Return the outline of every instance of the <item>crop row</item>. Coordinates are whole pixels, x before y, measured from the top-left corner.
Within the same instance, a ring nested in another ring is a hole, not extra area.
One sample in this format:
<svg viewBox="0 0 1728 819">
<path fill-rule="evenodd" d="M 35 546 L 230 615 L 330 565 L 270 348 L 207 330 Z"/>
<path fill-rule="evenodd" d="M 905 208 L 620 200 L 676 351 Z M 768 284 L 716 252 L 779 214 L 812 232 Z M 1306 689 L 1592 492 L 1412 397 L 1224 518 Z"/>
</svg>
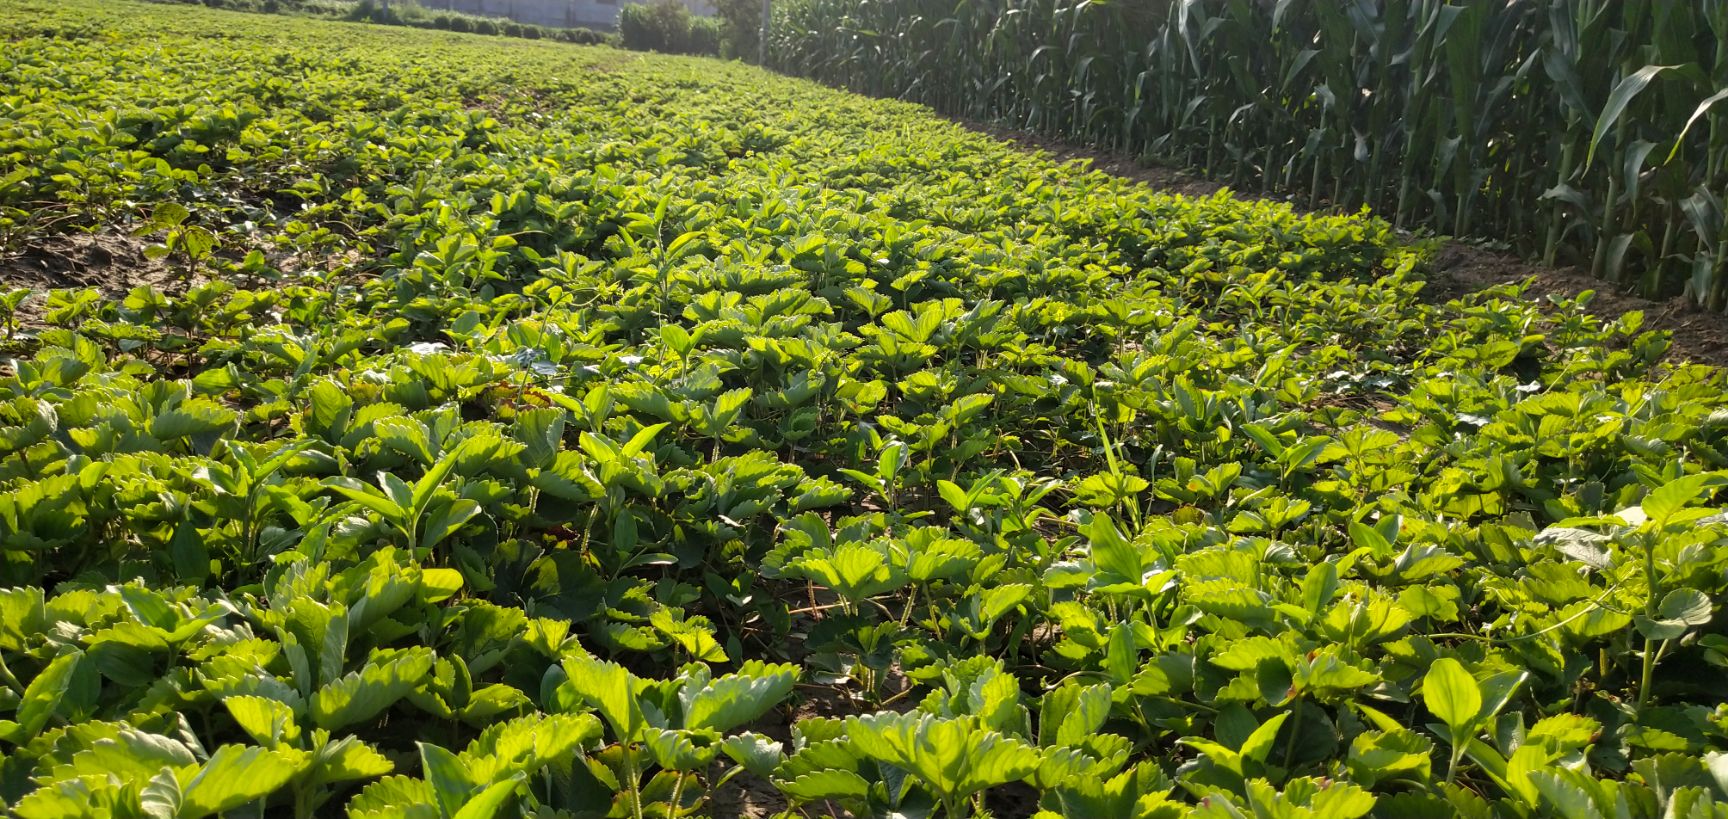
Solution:
<svg viewBox="0 0 1728 819">
<path fill-rule="evenodd" d="M 1502 3 L 1431 0 L 1062 2 L 1055 0 L 792 0 L 778 8 L 768 61 L 778 69 L 870 94 L 924 102 L 947 114 L 987 120 L 1194 168 L 1246 192 L 1297 192 L 1309 206 L 1369 207 L 1400 227 L 1499 239 L 1528 255 L 1583 266 L 1599 277 L 1659 299 L 1682 293 L 1717 311 L 1728 306 L 1728 104 L 1728 6 L 1716 1 L 1612 2 L 1605 0 L 1518 0 Z"/>
<path fill-rule="evenodd" d="M 1514 286 L 1438 304 L 1425 293 L 1426 249 L 1374 218 L 1303 215 L 1267 202 L 1176 198 L 967 133 L 920 110 L 711 61 L 103 0 L 17 0 L 0 11 L 0 270 L 18 277 L 90 243 L 141 250 L 149 262 L 76 270 L 89 284 L 6 291 L 0 419 L 0 801 L 15 815 L 545 817 L 726 815 L 1240 817 L 1728 816 L 1728 712 L 1711 680 L 1728 659 L 1719 602 L 1728 591 L 1728 525 L 1714 499 L 1728 479 L 1728 375 L 1676 360 L 1638 314 L 1595 319 L 1582 298 L 1540 305 Z"/>
</svg>

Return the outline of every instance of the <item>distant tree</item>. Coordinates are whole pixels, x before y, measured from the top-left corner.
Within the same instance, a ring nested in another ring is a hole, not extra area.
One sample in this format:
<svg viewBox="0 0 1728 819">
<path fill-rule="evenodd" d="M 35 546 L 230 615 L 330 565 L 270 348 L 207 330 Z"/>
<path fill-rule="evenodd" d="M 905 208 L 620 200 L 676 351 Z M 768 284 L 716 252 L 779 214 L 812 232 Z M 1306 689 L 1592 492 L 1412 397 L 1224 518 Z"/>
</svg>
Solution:
<svg viewBox="0 0 1728 819">
<path fill-rule="evenodd" d="M 622 43 L 626 48 L 673 53 L 685 53 L 688 49 L 692 15 L 680 0 L 652 0 L 652 2 L 626 4 L 620 9 L 619 30 Z"/>
<path fill-rule="evenodd" d="M 758 55 L 761 20 L 761 0 L 715 0 L 716 10 L 722 26 L 722 56 L 756 62 Z"/>
</svg>

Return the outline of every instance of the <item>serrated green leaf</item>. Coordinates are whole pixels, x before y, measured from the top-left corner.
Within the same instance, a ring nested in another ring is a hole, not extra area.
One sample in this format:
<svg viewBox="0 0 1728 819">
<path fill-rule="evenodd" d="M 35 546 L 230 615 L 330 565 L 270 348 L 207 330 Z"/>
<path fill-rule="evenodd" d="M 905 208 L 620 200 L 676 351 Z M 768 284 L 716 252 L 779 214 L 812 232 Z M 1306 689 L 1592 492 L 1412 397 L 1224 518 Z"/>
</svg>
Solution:
<svg viewBox="0 0 1728 819">
<path fill-rule="evenodd" d="M 798 667 L 788 664 L 767 664 L 753 660 L 745 663 L 738 672 L 722 676 L 700 686 L 688 685 L 679 692 L 686 728 L 711 730 L 724 734 L 758 719 L 790 694 L 798 678 Z"/>
<path fill-rule="evenodd" d="M 645 724 L 643 711 L 637 697 L 634 677 L 618 664 L 586 658 L 574 658 L 563 661 L 563 668 L 568 678 L 567 684 L 605 719 L 618 740 L 626 742 L 636 740 Z"/>
<path fill-rule="evenodd" d="M 231 810 L 259 800 L 277 791 L 301 772 L 309 762 L 309 754 L 295 749 L 268 750 L 263 748 L 226 745 L 216 750 L 195 776 L 183 786 L 183 800 L 180 816 L 192 819 Z"/>
<path fill-rule="evenodd" d="M 1421 692 L 1428 709 L 1452 730 L 1455 743 L 1473 732 L 1483 705 L 1483 697 L 1476 681 L 1457 660 L 1444 656 L 1432 664 L 1424 677 Z"/>
<path fill-rule="evenodd" d="M 421 649 L 407 652 L 383 662 L 368 662 L 360 671 L 352 672 L 318 689 L 310 701 L 310 717 L 319 728 L 334 731 L 374 718 L 421 685 L 431 671 L 434 661 L 430 651 Z"/>
</svg>

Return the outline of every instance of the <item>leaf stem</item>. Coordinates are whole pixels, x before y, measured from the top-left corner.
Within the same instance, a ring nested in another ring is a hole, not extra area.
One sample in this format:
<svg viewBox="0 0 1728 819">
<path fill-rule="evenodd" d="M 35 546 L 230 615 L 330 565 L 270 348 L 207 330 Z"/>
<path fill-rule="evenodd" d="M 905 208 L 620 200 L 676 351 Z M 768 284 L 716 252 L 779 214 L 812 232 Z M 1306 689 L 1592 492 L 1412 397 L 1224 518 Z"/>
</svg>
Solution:
<svg viewBox="0 0 1728 819">
<path fill-rule="evenodd" d="M 0 683 L 3 683 L 16 694 L 21 698 L 25 695 L 26 688 L 19 680 L 9 669 L 6 665 L 2 656 L 0 656 Z"/>
<path fill-rule="evenodd" d="M 627 782 L 627 792 L 632 819 L 645 819 L 641 801 L 639 775 L 633 750 L 629 745 L 621 743 L 620 748 L 623 753 L 625 770 Z"/>
<path fill-rule="evenodd" d="M 678 771 L 671 795 L 669 813 L 669 817 L 677 817 L 682 813 L 681 802 L 681 797 L 686 775 L 683 771 Z"/>
<path fill-rule="evenodd" d="M 1646 637 L 1644 641 L 1644 648 L 1642 660 L 1642 668 L 1638 696 L 1638 703 L 1641 708 L 1647 704 L 1653 684 L 1654 668 L 1669 644 L 1669 640 L 1663 640 L 1658 643 L 1655 650 L 1650 649 L 1653 639 Z"/>
</svg>

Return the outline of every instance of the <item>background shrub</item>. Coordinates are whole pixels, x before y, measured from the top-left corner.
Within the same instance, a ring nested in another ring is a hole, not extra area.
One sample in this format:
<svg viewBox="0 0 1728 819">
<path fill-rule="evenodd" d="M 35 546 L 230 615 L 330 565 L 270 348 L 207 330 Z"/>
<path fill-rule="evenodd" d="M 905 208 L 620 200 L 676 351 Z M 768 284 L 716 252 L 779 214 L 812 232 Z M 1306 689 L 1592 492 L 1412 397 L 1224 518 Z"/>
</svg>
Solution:
<svg viewBox="0 0 1728 819">
<path fill-rule="evenodd" d="M 252 12 L 299 15 L 458 32 L 508 36 L 529 39 L 545 39 L 577 44 L 595 45 L 614 42 L 613 35 L 587 28 L 564 29 L 521 23 L 515 21 L 428 9 L 414 0 L 310 0 L 150 0 L 170 4 L 181 3 Z M 685 49 L 691 38 L 689 16 L 686 11 L 684 27 L 676 30 L 672 42 L 677 49 Z M 712 39 L 706 31 L 696 36 L 703 45 L 698 53 L 718 53 L 720 47 L 712 44 Z M 671 46 L 659 50 L 674 50 Z"/>
<path fill-rule="evenodd" d="M 575 29 L 558 29 L 554 30 L 552 37 L 562 42 L 591 45 L 607 43 L 611 40 L 611 35 L 591 29 L 579 28 Z"/>
<path fill-rule="evenodd" d="M 755 62 L 759 55 L 761 20 L 761 0 L 715 0 L 717 15 L 721 28 L 721 56 Z"/>
<path fill-rule="evenodd" d="M 648 3 L 626 5 L 621 8 L 619 20 L 619 33 L 623 45 L 629 49 L 684 53 L 690 34 L 691 16 L 687 8 L 676 0 L 654 0 Z"/>
<path fill-rule="evenodd" d="M 723 30 L 723 22 L 717 18 L 699 17 L 691 17 L 685 44 L 685 53 L 709 56 L 719 56 L 722 50 Z"/>
</svg>

